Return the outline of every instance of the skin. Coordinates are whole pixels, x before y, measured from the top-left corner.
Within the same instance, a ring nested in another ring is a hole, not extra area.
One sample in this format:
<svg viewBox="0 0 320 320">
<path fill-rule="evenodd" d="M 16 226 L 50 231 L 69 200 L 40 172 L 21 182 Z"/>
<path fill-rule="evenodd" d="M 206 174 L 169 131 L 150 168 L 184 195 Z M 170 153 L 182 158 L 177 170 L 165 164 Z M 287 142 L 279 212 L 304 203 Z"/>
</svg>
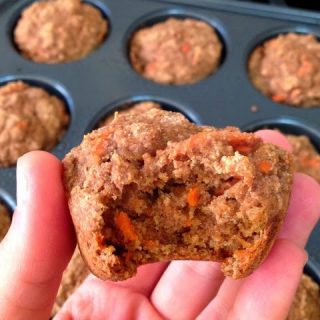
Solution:
<svg viewBox="0 0 320 320">
<path fill-rule="evenodd" d="M 208 262 L 176 261 L 169 263 L 158 263 L 140 267 L 136 277 L 119 283 L 104 282 L 92 276 L 88 277 L 81 287 L 71 296 L 55 319 L 59 320 L 84 319 L 185 319 L 221 319 L 270 320 L 285 319 L 297 288 L 307 256 L 304 247 L 311 232 L 319 218 L 320 208 L 320 186 L 311 178 L 302 174 L 295 174 L 292 197 L 285 223 L 268 257 L 256 271 L 247 278 L 236 281 L 222 276 L 217 263 Z M 19 159 L 17 168 L 18 202 L 12 225 L 6 237 L 0 244 L 0 259 L 2 266 L 0 272 L 0 319 L 48 319 L 63 271 L 72 255 L 75 245 L 75 237 L 62 185 L 62 165 L 54 156 L 44 152 L 37 151 L 28 154 Z M 264 130 L 257 133 L 265 140 L 290 150 L 290 144 L 280 133 Z"/>
</svg>

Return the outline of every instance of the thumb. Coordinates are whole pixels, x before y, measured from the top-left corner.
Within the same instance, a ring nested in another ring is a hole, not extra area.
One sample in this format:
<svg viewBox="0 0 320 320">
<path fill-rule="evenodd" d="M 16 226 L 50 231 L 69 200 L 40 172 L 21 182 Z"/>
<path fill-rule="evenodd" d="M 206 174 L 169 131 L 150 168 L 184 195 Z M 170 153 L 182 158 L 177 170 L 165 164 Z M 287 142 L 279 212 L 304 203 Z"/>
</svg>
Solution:
<svg viewBox="0 0 320 320">
<path fill-rule="evenodd" d="M 52 306 L 58 289 L 62 274 L 70 258 L 75 245 L 75 237 L 64 193 L 62 178 L 62 167 L 61 162 L 49 153 L 36 151 L 25 155 L 19 159 L 17 166 L 17 206 L 9 232 L 0 245 L 0 259 L 1 263 L 0 276 L 0 319 L 49 319 Z"/>
</svg>

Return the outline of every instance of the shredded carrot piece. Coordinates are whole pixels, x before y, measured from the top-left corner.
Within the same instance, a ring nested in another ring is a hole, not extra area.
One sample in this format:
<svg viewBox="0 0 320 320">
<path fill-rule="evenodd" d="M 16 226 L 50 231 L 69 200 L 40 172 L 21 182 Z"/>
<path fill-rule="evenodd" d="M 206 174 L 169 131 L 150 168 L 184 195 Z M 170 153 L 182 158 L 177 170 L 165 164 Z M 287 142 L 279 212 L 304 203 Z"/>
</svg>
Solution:
<svg viewBox="0 0 320 320">
<path fill-rule="evenodd" d="M 181 51 L 186 54 L 187 53 L 190 51 L 190 47 L 188 43 L 184 43 L 181 47 Z"/>
<path fill-rule="evenodd" d="M 126 213 L 124 212 L 120 212 L 116 214 L 114 220 L 116 225 L 122 233 L 125 238 L 126 239 L 130 241 L 134 241 L 138 239 L 138 237 L 135 231 L 130 219 Z"/>
<path fill-rule="evenodd" d="M 26 120 L 22 120 L 20 121 L 15 125 L 20 129 L 26 129 L 28 126 L 28 121 Z"/>
<path fill-rule="evenodd" d="M 159 242 L 156 240 L 145 240 L 144 243 L 145 247 L 150 248 L 150 249 L 157 248 L 159 246 Z"/>
<path fill-rule="evenodd" d="M 302 77 L 307 75 L 311 73 L 313 69 L 313 65 L 308 61 L 304 60 L 301 65 L 297 71 L 297 75 L 300 77 Z"/>
<path fill-rule="evenodd" d="M 264 173 L 268 173 L 270 172 L 272 168 L 272 164 L 268 161 L 262 161 L 258 163 L 258 167 L 261 172 Z"/>
<path fill-rule="evenodd" d="M 187 201 L 190 207 L 196 207 L 198 205 L 200 198 L 201 194 L 200 193 L 200 189 L 197 187 L 193 187 L 195 188 L 190 189 L 187 196 Z"/>
<path fill-rule="evenodd" d="M 320 165 L 320 163 L 319 159 L 315 158 L 301 158 L 301 163 L 302 161 L 303 165 L 310 167 L 316 167 Z"/>
<path fill-rule="evenodd" d="M 252 147 L 249 145 L 235 145 L 233 146 L 234 150 L 235 150 L 244 155 L 247 155 L 252 151 Z"/>
<path fill-rule="evenodd" d="M 273 101 L 276 102 L 281 103 L 285 101 L 286 100 L 286 96 L 282 94 L 276 94 L 278 95 L 273 95 L 272 98 Z"/>
<path fill-rule="evenodd" d="M 191 218 L 187 218 L 184 223 L 184 226 L 187 227 L 191 227 L 193 224 L 193 220 Z"/>
</svg>

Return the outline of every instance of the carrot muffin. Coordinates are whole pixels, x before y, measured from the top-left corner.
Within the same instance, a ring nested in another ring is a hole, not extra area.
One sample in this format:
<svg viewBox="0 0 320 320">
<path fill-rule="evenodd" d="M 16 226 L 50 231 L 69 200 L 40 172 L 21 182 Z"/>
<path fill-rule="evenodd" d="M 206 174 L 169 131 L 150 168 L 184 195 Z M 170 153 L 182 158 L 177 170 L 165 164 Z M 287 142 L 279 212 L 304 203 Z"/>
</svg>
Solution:
<svg viewBox="0 0 320 320">
<path fill-rule="evenodd" d="M 62 307 L 65 302 L 68 298 L 82 283 L 89 274 L 89 271 L 85 263 L 82 258 L 77 247 L 66 269 L 63 274 L 63 275 L 59 289 L 52 312 L 53 317 Z"/>
<path fill-rule="evenodd" d="M 9 212 L 7 208 L 1 202 L 0 205 L 0 241 L 3 239 L 9 229 L 11 222 L 11 220 Z"/>
<path fill-rule="evenodd" d="M 286 135 L 293 148 L 293 153 L 296 164 L 296 168 L 298 172 L 304 173 L 314 178 L 320 183 L 320 155 L 312 144 L 307 136 L 302 135 L 298 136 L 292 135 Z"/>
<path fill-rule="evenodd" d="M 307 275 L 303 275 L 299 286 L 292 306 L 287 320 L 320 320 L 320 290 L 319 285 L 315 282 Z"/>
<path fill-rule="evenodd" d="M 15 42 L 18 48 L 25 57 L 36 62 L 52 64 L 70 62 L 84 58 L 101 45 L 106 36 L 108 29 L 108 23 L 104 18 L 99 10 L 94 7 L 79 0 L 43 0 L 34 3 L 24 10 L 20 18 L 14 31 L 14 36 Z"/>
<path fill-rule="evenodd" d="M 320 44 L 314 35 L 308 35 L 289 33 L 267 41 L 255 49 L 249 60 L 249 74 L 252 82 L 263 94 L 269 97 L 275 102 L 297 106 L 306 108 L 311 107 L 320 106 Z"/>
<path fill-rule="evenodd" d="M 51 150 L 58 142 L 63 135 L 69 122 L 69 116 L 63 102 L 58 98 L 51 95 L 41 88 L 31 86 L 23 82 L 10 82 L 10 83 L 0 87 L 0 167 L 7 167 L 15 164 L 18 158 L 29 151 L 36 150 Z"/>
<path fill-rule="evenodd" d="M 100 123 L 99 127 L 101 127 L 110 124 L 114 119 L 120 115 L 127 114 L 127 113 L 134 114 L 141 114 L 153 108 L 160 109 L 161 109 L 161 107 L 158 103 L 150 101 L 145 101 L 143 102 L 137 103 L 133 105 L 123 109 L 110 115 Z"/>
<path fill-rule="evenodd" d="M 144 28 L 137 31 L 133 36 L 130 45 L 130 57 L 133 68 L 144 77 L 150 80 L 163 84 L 191 84 L 203 79 L 215 72 L 219 65 L 222 53 L 222 45 L 213 27 L 204 22 L 193 19 L 186 19 L 182 20 L 174 18 L 170 18 L 164 22 L 158 23 L 151 27 Z"/>
<path fill-rule="evenodd" d="M 274 145 L 265 143 L 257 136 L 251 133 L 242 133 L 236 128 L 217 129 L 197 126 L 188 121 L 182 114 L 154 109 L 141 114 L 125 114 L 112 121 L 109 125 L 94 131 L 86 136 L 80 146 L 73 149 L 63 160 L 65 185 L 70 209 L 77 235 L 79 247 L 92 272 L 103 279 L 122 280 L 134 275 L 139 265 L 160 261 L 182 259 L 220 261 L 225 274 L 234 278 L 245 277 L 255 270 L 268 253 L 281 226 L 287 209 L 292 182 L 293 162 L 290 154 Z"/>
</svg>

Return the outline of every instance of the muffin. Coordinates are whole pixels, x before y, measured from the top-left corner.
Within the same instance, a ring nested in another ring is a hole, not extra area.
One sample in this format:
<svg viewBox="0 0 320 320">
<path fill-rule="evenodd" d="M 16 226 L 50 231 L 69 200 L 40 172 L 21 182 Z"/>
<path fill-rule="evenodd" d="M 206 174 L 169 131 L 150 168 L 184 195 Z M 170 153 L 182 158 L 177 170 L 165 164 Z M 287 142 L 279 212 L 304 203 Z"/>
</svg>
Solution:
<svg viewBox="0 0 320 320">
<path fill-rule="evenodd" d="M 11 222 L 11 220 L 9 212 L 5 205 L 3 205 L 0 201 L 0 242 L 4 238 L 6 234 L 9 229 Z"/>
<path fill-rule="evenodd" d="M 294 156 L 297 171 L 304 173 L 312 177 L 320 183 L 320 155 L 312 144 L 307 136 L 302 135 L 298 136 L 292 135 L 286 135 L 293 148 L 292 152 Z"/>
<path fill-rule="evenodd" d="M 14 31 L 14 38 L 16 46 L 25 57 L 38 63 L 45 63 L 50 64 L 65 63 L 81 59 L 87 56 L 99 46 L 104 40 L 108 31 L 108 23 L 104 18 L 98 9 L 79 0 L 43 0 L 31 4 L 28 8 L 23 11 Z"/>
<path fill-rule="evenodd" d="M 287 320 L 320 320 L 320 290 L 319 285 L 315 282 L 307 275 L 303 275 L 299 286 L 292 306 L 288 316 Z"/>
<path fill-rule="evenodd" d="M 267 41 L 254 50 L 249 60 L 249 75 L 254 86 L 265 95 L 271 98 L 274 102 L 292 105 L 305 108 L 311 107 L 320 106 L 320 44 L 314 35 L 306 35 L 302 34 L 288 33 L 277 37 Z"/>
<path fill-rule="evenodd" d="M 85 263 L 82 258 L 77 247 L 65 271 L 64 272 L 52 312 L 53 317 L 62 307 L 65 302 L 68 298 L 82 283 L 89 274 L 89 271 Z"/>
<path fill-rule="evenodd" d="M 80 145 L 72 150 L 63 160 L 65 188 L 80 250 L 91 271 L 101 279 L 123 280 L 134 275 L 140 264 L 180 259 L 220 261 L 225 274 L 236 279 L 246 276 L 255 270 L 268 253 L 281 226 L 287 209 L 292 184 L 293 166 L 292 155 L 274 145 L 265 143 L 257 136 L 251 133 L 242 133 L 236 128 L 217 129 L 197 126 L 191 123 L 181 114 L 153 108 L 141 114 L 125 114 L 116 118 L 108 125 L 88 134 Z"/>
<path fill-rule="evenodd" d="M 20 81 L 16 82 L 12 82 L 0 87 L 0 167 L 5 167 L 14 165 L 19 157 L 28 152 L 34 150 L 51 150 L 58 142 L 64 134 L 69 122 L 69 116 L 64 103 L 58 98 L 52 95 L 40 88 L 31 86 L 23 82 Z"/>
<path fill-rule="evenodd" d="M 120 115 L 129 114 L 127 113 L 134 114 L 141 114 L 153 108 L 160 109 L 162 109 L 161 108 L 160 104 L 150 101 L 145 101 L 143 102 L 137 103 L 124 109 L 117 112 L 113 113 L 106 118 L 102 121 L 101 122 L 99 126 L 100 127 L 110 124 L 114 119 Z"/>
<path fill-rule="evenodd" d="M 192 84 L 205 78 L 216 71 L 221 60 L 222 50 L 222 45 L 213 27 L 206 23 L 195 19 L 186 19 L 182 20 L 174 18 L 170 18 L 163 22 L 138 30 L 131 39 L 129 53 L 131 62 L 134 69 L 144 77 L 150 80 L 163 84 L 173 84 L 177 85 L 188 84 Z"/>
</svg>

